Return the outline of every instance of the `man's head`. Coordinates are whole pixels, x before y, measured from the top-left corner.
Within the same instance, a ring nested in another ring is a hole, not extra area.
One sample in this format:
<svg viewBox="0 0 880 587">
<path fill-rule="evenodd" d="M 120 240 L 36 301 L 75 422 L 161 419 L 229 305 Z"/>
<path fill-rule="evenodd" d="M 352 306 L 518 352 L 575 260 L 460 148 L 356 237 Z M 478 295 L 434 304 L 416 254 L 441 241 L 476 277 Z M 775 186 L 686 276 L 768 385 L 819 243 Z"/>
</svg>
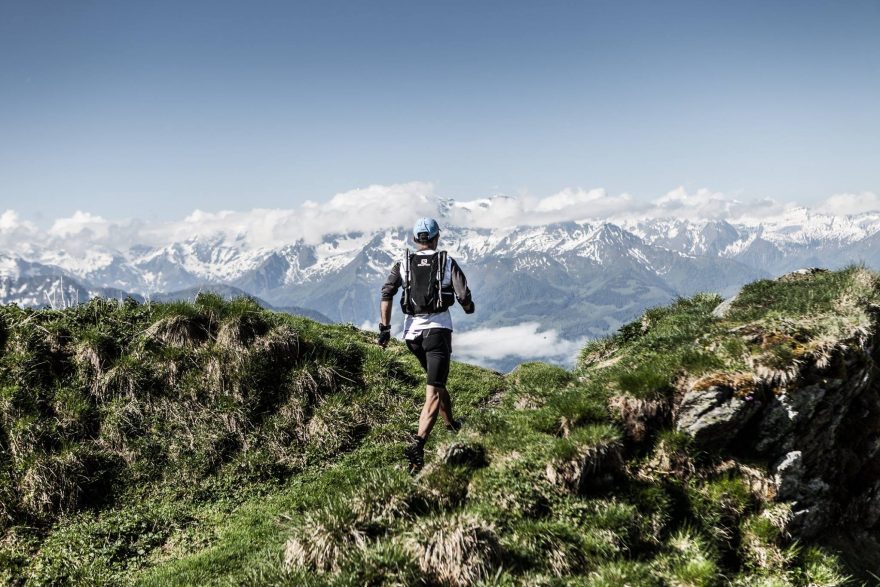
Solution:
<svg viewBox="0 0 880 587">
<path fill-rule="evenodd" d="M 415 224 L 413 228 L 413 240 L 422 248 L 436 248 L 439 238 L 439 234 L 440 230 L 439 225 L 433 218 L 420 218 Z"/>
</svg>

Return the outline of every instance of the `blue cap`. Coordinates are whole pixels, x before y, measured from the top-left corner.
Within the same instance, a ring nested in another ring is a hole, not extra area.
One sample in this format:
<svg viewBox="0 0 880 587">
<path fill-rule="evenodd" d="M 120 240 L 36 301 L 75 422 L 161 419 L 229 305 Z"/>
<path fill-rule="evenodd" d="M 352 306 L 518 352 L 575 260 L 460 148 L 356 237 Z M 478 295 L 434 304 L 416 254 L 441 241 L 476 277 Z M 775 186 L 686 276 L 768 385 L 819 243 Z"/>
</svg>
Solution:
<svg viewBox="0 0 880 587">
<path fill-rule="evenodd" d="M 421 218 L 415 222 L 413 230 L 413 236 L 417 241 L 419 237 L 419 233 L 428 233 L 428 240 L 431 240 L 439 234 L 440 228 L 436 220 L 432 218 Z"/>
</svg>

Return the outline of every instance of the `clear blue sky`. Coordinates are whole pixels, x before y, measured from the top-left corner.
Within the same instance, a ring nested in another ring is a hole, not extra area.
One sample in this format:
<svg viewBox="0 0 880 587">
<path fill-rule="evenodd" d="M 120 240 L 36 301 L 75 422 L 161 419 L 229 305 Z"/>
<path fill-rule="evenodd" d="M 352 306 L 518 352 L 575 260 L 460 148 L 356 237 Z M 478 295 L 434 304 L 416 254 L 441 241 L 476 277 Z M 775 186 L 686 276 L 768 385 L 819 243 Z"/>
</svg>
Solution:
<svg viewBox="0 0 880 587">
<path fill-rule="evenodd" d="M 110 217 L 177 218 L 198 207 L 205 210 L 287 207 L 364 185 L 418 180 L 435 182 L 439 192 L 464 200 L 499 192 L 546 195 L 567 186 L 602 187 L 648 199 L 680 185 L 808 203 L 842 191 L 880 191 L 880 4 L 877 0 L 779 1 L 465 1 L 176 1 L 0 0 L 0 209 L 12 208 L 33 219 L 58 217 L 80 209 Z"/>
</svg>

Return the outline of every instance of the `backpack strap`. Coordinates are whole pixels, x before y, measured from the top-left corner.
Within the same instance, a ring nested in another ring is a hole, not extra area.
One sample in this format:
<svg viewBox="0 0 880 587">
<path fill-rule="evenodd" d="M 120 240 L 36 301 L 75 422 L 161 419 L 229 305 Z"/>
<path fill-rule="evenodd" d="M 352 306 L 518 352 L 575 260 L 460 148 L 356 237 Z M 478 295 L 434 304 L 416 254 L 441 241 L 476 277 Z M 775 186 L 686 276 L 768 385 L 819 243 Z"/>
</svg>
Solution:
<svg viewBox="0 0 880 587">
<path fill-rule="evenodd" d="M 444 309 L 444 305 L 442 293 L 443 283 L 445 277 L 445 273 L 447 257 L 447 253 L 445 250 L 438 253 L 437 289 L 437 300 L 436 304 L 438 309 L 440 310 Z"/>
<path fill-rule="evenodd" d="M 411 257 L 409 248 L 407 247 L 405 250 L 403 264 L 404 271 L 403 278 L 403 282 L 405 287 L 409 287 L 410 273 L 410 269 Z"/>
<path fill-rule="evenodd" d="M 409 248 L 407 247 L 404 253 L 402 282 L 403 288 L 401 303 L 404 308 L 408 308 L 410 304 L 410 291 L 411 287 L 410 276 L 410 270 L 411 256 Z"/>
</svg>

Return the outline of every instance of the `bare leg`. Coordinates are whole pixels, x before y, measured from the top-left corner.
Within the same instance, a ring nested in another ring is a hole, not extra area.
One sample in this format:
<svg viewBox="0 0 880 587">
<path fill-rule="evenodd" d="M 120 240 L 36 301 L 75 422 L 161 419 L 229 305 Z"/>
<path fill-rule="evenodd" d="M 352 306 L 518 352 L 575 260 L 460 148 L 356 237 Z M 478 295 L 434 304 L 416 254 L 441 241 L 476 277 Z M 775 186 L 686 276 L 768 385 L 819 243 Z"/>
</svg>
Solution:
<svg viewBox="0 0 880 587">
<path fill-rule="evenodd" d="M 451 425 L 454 421 L 453 416 L 451 398 L 446 388 L 439 388 L 440 400 L 440 413 L 447 425 Z"/>
<path fill-rule="evenodd" d="M 425 440 L 427 439 L 436 421 L 438 414 L 441 414 L 447 424 L 452 421 L 452 416 L 451 399 L 446 389 L 438 386 L 426 385 L 426 399 L 419 420 L 419 425 L 418 436 Z"/>
</svg>

